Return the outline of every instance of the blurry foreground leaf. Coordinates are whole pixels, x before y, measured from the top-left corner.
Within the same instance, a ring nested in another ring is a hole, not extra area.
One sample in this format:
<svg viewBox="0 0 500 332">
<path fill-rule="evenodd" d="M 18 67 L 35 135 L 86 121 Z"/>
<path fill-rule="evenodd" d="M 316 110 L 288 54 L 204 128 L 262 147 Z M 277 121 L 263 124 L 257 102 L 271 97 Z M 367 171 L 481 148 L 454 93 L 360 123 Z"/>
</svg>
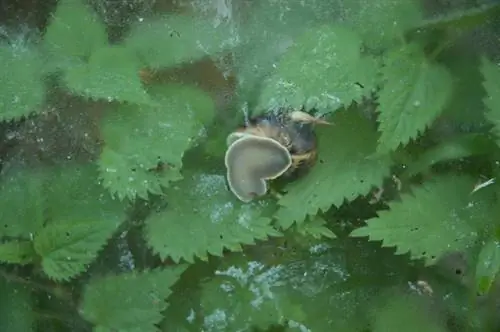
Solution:
<svg viewBox="0 0 500 332">
<path fill-rule="evenodd" d="M 476 272 L 475 271 L 476 285 L 476 291 L 480 294 L 487 294 L 491 287 L 494 282 L 499 275 L 500 269 L 500 242 L 496 239 L 490 239 L 482 248 L 477 259 Z"/>
<path fill-rule="evenodd" d="M 420 23 L 423 17 L 423 13 L 418 0 L 379 0 L 375 1 L 357 0 L 351 0 L 343 3 L 344 11 L 343 17 L 347 18 L 346 24 L 353 27 L 355 31 L 361 34 L 363 40 L 369 47 L 377 50 L 386 48 L 402 41 L 404 34 L 407 30 L 416 26 Z"/>
<path fill-rule="evenodd" d="M 51 56 L 59 59 L 62 57 L 74 57 L 83 60 L 87 59 L 93 51 L 108 44 L 108 38 L 106 28 L 92 8 L 85 4 L 84 0 L 59 0 L 56 11 L 51 17 L 49 24 L 44 35 L 44 43 Z"/>
<path fill-rule="evenodd" d="M 276 216 L 281 227 L 288 228 L 295 222 L 300 223 L 304 221 L 307 215 L 314 216 L 320 211 L 327 211 L 333 205 L 337 207 L 341 206 L 345 201 L 349 202 L 362 195 L 366 195 L 375 187 L 381 186 L 383 179 L 389 175 L 391 161 L 389 156 L 374 156 L 378 135 L 372 124 L 355 109 L 347 109 L 336 112 L 331 120 L 336 125 L 332 126 L 317 127 L 318 139 L 318 162 L 305 177 L 290 183 L 284 189 L 288 192 L 280 198 L 278 203 L 281 207 Z"/>
<path fill-rule="evenodd" d="M 23 169 L 11 169 L 2 174 L 0 178 L 0 194 L 2 198 L 0 201 L 0 236 L 15 237 L 30 240 L 35 232 L 41 227 L 44 221 L 44 185 L 47 174 L 42 171 L 38 171 Z"/>
<path fill-rule="evenodd" d="M 43 61 L 37 50 L 30 47 L 23 48 L 4 45 L 0 45 L 0 115 L 0 121 L 5 121 L 18 120 L 33 113 L 39 113 L 42 109 L 42 105 L 45 100 L 45 87 L 42 79 L 43 69 Z"/>
<path fill-rule="evenodd" d="M 134 25 L 125 40 L 125 46 L 136 54 L 142 60 L 142 65 L 149 68 L 158 69 L 172 67 L 185 62 L 191 62 L 206 56 L 211 56 L 232 47 L 237 44 L 237 38 L 233 37 L 230 27 L 226 22 L 215 25 L 207 19 L 183 14 L 161 16 L 159 17 L 150 17 Z"/>
<path fill-rule="evenodd" d="M 500 64 L 496 64 L 488 59 L 483 57 L 481 64 L 481 72 L 484 78 L 484 82 L 483 85 L 488 95 L 484 99 L 484 103 L 487 107 L 488 111 L 486 114 L 487 119 L 489 120 L 494 127 L 492 131 L 496 135 L 497 139 L 497 144 L 500 145 Z"/>
<path fill-rule="evenodd" d="M 34 250 L 33 245 L 31 241 L 18 241 L 14 240 L 14 241 L 7 242 L 0 244 L 0 261 L 5 263 L 24 264 L 28 264 L 33 262 L 36 258 L 36 254 Z"/>
<path fill-rule="evenodd" d="M 374 332 L 401 332 L 404 325 L 404 332 L 418 332 L 422 331 L 435 332 L 444 332 L 448 331 L 445 325 L 445 321 L 444 317 L 440 317 L 438 313 L 432 306 L 432 301 L 428 298 L 422 297 L 416 294 L 407 294 L 400 292 L 388 296 L 386 295 L 374 302 L 372 313 L 372 324 Z"/>
<path fill-rule="evenodd" d="M 350 236 L 359 237 L 368 236 L 371 241 L 383 241 L 383 245 L 387 247 L 396 246 L 396 254 L 404 254 L 410 252 L 412 259 L 424 259 L 427 265 L 433 264 L 444 254 L 450 252 L 464 250 L 473 244 L 486 223 L 491 222 L 492 211 L 490 191 L 481 191 L 471 195 L 475 180 L 467 176 L 450 175 L 438 177 L 434 180 L 414 188 L 412 193 L 403 194 L 401 200 L 389 203 L 389 210 L 378 211 L 378 218 L 367 219 L 367 225 L 353 231 Z"/>
<path fill-rule="evenodd" d="M 285 260 L 277 264 L 267 265 L 250 257 L 236 255 L 228 259 L 216 270 L 212 279 L 203 284 L 201 303 L 204 315 L 203 322 L 204 331 L 210 332 L 221 331 L 247 331 L 253 326 L 264 330 L 274 324 L 288 325 L 288 331 L 357 331 L 353 328 L 357 323 L 355 319 L 357 301 L 365 289 L 358 284 L 356 290 L 351 289 L 344 282 L 346 273 L 342 252 L 303 252 L 300 256 L 290 260 Z M 324 319 L 325 315 L 336 319 Z"/>
<path fill-rule="evenodd" d="M 80 305 L 80 313 L 83 318 L 94 324 L 97 330 L 106 331 L 141 332 L 158 332 L 156 325 L 163 319 L 162 313 L 167 307 L 166 299 L 171 295 L 171 288 L 177 281 L 186 268 L 184 265 L 173 268 L 168 268 L 139 272 L 132 272 L 95 278 L 85 287 L 82 301 Z"/>
<path fill-rule="evenodd" d="M 33 309 L 34 303 L 31 292 L 31 288 L 25 285 L 7 281 L 6 279 L 0 278 L 0 294 L 3 294 L 0 298 L 0 331 L 11 332 L 32 332 L 37 331 L 35 312 Z"/>
<path fill-rule="evenodd" d="M 109 110 L 102 120 L 101 127 L 105 146 L 100 157 L 99 164 L 103 185 L 121 199 L 127 198 L 132 199 L 139 197 L 147 199 L 148 193 L 161 194 L 163 188 L 168 187 L 171 182 L 181 179 L 180 170 L 182 166 L 182 159 L 186 150 L 191 147 L 200 134 L 203 127 L 214 115 L 214 103 L 210 96 L 199 89 L 194 87 L 177 85 L 159 85 L 150 92 L 159 106 L 121 105 Z"/>
<path fill-rule="evenodd" d="M 262 215 L 263 207 L 258 203 L 245 204 L 236 199 L 226 186 L 225 177 L 220 175 L 204 174 L 185 175 L 185 178 L 166 190 L 168 205 L 165 210 L 150 215 L 146 221 L 145 237 L 152 250 L 163 259 L 170 257 L 176 262 L 182 259 L 192 262 L 195 257 L 206 259 L 209 254 L 221 257 L 224 248 L 236 251 L 241 250 L 241 244 L 253 244 L 256 239 L 265 239 L 269 236 L 280 235 L 271 225 L 271 219 Z"/>
<path fill-rule="evenodd" d="M 87 62 L 83 62 L 68 68 L 63 79 L 72 93 L 96 100 L 100 100 L 124 102 L 143 104 L 152 104 L 151 98 L 143 88 L 141 80 L 139 76 L 140 64 L 139 60 L 126 48 L 119 46 L 106 46 L 94 51 Z"/>
<path fill-rule="evenodd" d="M 360 101 L 363 96 L 368 96 L 374 87 L 377 71 L 377 62 L 372 58 L 361 54 L 361 40 L 357 34 L 352 31 L 341 26 L 332 25 L 312 29 L 302 34 L 286 52 L 277 64 L 276 70 L 269 78 L 264 81 L 258 105 L 258 110 L 266 110 L 281 107 L 290 107 L 296 109 L 300 109 L 304 106 L 307 111 L 314 108 L 322 113 L 332 112 L 341 107 L 350 104 L 353 100 Z"/>
</svg>

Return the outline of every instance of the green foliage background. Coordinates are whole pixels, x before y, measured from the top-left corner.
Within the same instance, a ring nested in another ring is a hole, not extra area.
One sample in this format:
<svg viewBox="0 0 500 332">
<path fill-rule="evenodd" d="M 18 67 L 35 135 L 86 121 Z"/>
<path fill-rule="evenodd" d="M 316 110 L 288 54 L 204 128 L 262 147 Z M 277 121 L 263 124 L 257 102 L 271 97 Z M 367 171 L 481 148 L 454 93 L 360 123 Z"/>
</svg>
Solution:
<svg viewBox="0 0 500 332">
<path fill-rule="evenodd" d="M 0 256 L 0 331 L 405 331 L 498 331 L 500 302 L 500 188 L 495 180 L 500 174 L 500 6 L 497 1 L 430 9 L 428 2 L 412 0 L 336 1 L 151 1 L 59 0 L 38 14 L 44 23 L 23 22 L 20 18 L 5 22 L 0 43 L 0 165 Z M 272 194 L 248 204 L 240 203 L 227 189 L 223 159 L 226 135 L 247 117 L 271 111 L 278 107 L 304 110 L 333 122 L 334 126 L 317 127 L 319 163 L 304 177 L 289 183 L 276 183 Z"/>
</svg>

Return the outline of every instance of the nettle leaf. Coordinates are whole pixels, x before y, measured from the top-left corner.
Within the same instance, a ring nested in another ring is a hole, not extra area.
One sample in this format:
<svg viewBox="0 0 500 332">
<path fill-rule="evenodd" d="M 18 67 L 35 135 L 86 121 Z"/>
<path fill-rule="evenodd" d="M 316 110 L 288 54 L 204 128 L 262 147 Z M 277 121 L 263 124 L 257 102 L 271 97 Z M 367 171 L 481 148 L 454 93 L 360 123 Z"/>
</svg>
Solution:
<svg viewBox="0 0 500 332">
<path fill-rule="evenodd" d="M 378 121 L 381 134 L 379 142 L 379 152 L 386 152 L 397 149 L 400 144 L 405 144 L 422 132 L 437 118 L 444 109 L 452 93 L 452 77 L 446 68 L 427 60 L 424 53 L 418 45 L 409 45 L 402 48 L 390 51 L 386 56 L 382 73 L 385 83 L 379 94 Z"/>
<path fill-rule="evenodd" d="M 483 246 L 479 254 L 477 261 L 475 276 L 476 285 L 476 289 L 479 294 L 487 294 L 490 290 L 494 282 L 497 278 L 499 274 L 500 270 L 500 241 L 496 239 L 489 239 Z"/>
<path fill-rule="evenodd" d="M 67 69 L 64 76 L 64 80 L 69 90 L 73 93 L 93 99 L 101 99 L 109 101 L 128 102 L 142 104 L 151 104 L 152 100 L 143 87 L 139 74 L 140 68 L 140 60 L 127 49 L 122 46 L 107 46 L 98 49 L 91 54 L 88 63 L 82 62 Z"/>
<path fill-rule="evenodd" d="M 0 179 L 0 194 L 2 198 L 0 201 L 0 236 L 5 237 L 26 239 L 28 240 L 32 238 L 34 233 L 43 225 L 44 219 L 44 183 L 46 176 L 46 172 L 24 169 L 17 169 L 6 172 Z"/>
<path fill-rule="evenodd" d="M 109 194 L 97 181 L 98 172 L 94 164 L 85 165 L 69 164 L 72 166 L 58 167 L 53 170 L 54 174 L 51 178 L 51 186 L 47 194 L 47 214 L 49 221 L 46 226 L 37 233 L 34 239 L 34 249 L 42 258 L 42 268 L 49 278 L 56 280 L 68 280 L 84 272 L 89 264 L 93 261 L 120 224 L 125 220 L 125 205 L 121 202 L 112 198 Z"/>
<path fill-rule="evenodd" d="M 290 183 L 284 189 L 288 192 L 280 198 L 278 202 L 281 207 L 276 215 L 279 225 L 284 228 L 290 227 L 294 222 L 302 223 L 308 215 L 313 216 L 320 211 L 327 211 L 333 205 L 337 207 L 341 206 L 345 201 L 349 202 L 362 195 L 368 194 L 372 188 L 381 186 L 384 178 L 389 176 L 391 161 L 389 156 L 374 156 L 378 134 L 372 124 L 355 109 L 344 109 L 336 112 L 331 120 L 336 126 L 317 127 L 318 145 L 318 162 L 305 177 Z"/>
<path fill-rule="evenodd" d="M 21 118 L 40 111 L 41 107 L 45 100 L 45 95 L 46 91 L 43 80 L 43 69 L 44 63 L 38 51 L 30 47 L 13 47 L 9 45 L 0 45 L 0 83 L 2 87 L 0 90 L 0 121 L 4 121 L 17 120 Z"/>
<path fill-rule="evenodd" d="M 359 237 L 368 236 L 371 241 L 383 241 L 383 245 L 387 247 L 397 247 L 396 254 L 404 254 L 410 252 L 413 259 L 424 259 L 427 265 L 433 264 L 445 253 L 464 250 L 474 243 L 485 224 L 489 223 L 494 215 L 488 190 L 479 191 L 471 195 L 476 181 L 468 176 L 450 175 L 446 176 L 439 176 L 435 180 L 414 188 L 412 193 L 403 194 L 400 202 L 389 202 L 389 210 L 378 211 L 379 217 L 367 220 L 367 225 L 353 231 L 350 236 Z"/>
<path fill-rule="evenodd" d="M 52 16 L 44 36 L 44 45 L 51 55 L 58 61 L 66 62 L 70 59 L 60 59 L 63 58 L 79 58 L 83 60 L 87 59 L 93 51 L 108 44 L 108 38 L 105 25 L 94 11 L 81 0 L 59 0 L 56 11 Z"/>
<path fill-rule="evenodd" d="M 171 295 L 171 288 L 177 281 L 187 266 L 177 266 L 177 267 L 138 272 L 131 272 L 113 276 L 107 276 L 92 280 L 86 286 L 83 293 L 83 299 L 80 305 L 80 313 L 84 319 L 94 324 L 97 330 L 105 331 L 142 332 L 158 332 L 156 325 L 163 319 L 162 313 L 167 307 L 166 299 Z"/>
<path fill-rule="evenodd" d="M 227 248 L 234 251 L 241 250 L 241 244 L 254 244 L 255 239 L 265 239 L 269 236 L 276 236 L 281 235 L 271 225 L 271 219 L 262 215 L 263 207 L 259 203 L 245 204 L 237 200 L 227 188 L 224 176 L 213 174 L 192 174 L 166 190 L 168 205 L 165 210 L 150 215 L 146 220 L 145 236 L 150 247 L 163 259 L 170 257 L 176 262 L 182 259 L 193 263 L 195 257 L 207 260 L 207 254 L 222 256 L 223 249 Z"/>
<path fill-rule="evenodd" d="M 203 125 L 210 121 L 214 115 L 214 102 L 208 94 L 197 88 L 188 86 L 176 85 L 158 86 L 151 90 L 151 94 L 160 106 L 132 105 L 121 105 L 112 110 L 103 117 L 101 125 L 102 136 L 106 144 L 99 159 L 100 173 L 104 186 L 121 199 L 139 197 L 147 199 L 148 193 L 161 194 L 163 188 L 168 187 L 170 182 L 176 181 L 181 179 L 180 171 L 184 152 L 191 147 L 202 131 Z"/>
<path fill-rule="evenodd" d="M 341 26 L 332 25 L 309 30 L 300 36 L 286 52 L 278 63 L 275 71 L 269 78 L 264 81 L 257 109 L 266 110 L 281 107 L 289 107 L 295 109 L 300 109 L 304 106 L 306 110 L 315 109 L 322 113 L 331 112 L 344 105 L 349 105 L 353 100 L 358 101 L 371 92 L 375 84 L 378 65 L 374 58 L 361 54 L 361 40 L 356 33 Z"/>
<path fill-rule="evenodd" d="M 297 232 L 303 235 L 308 236 L 312 236 L 313 238 L 320 239 L 324 237 L 329 238 L 336 238 L 336 235 L 329 229 L 326 226 L 327 223 L 326 220 L 318 216 L 313 217 L 309 218 L 304 222 L 297 225 Z"/>
<path fill-rule="evenodd" d="M 21 264 L 23 265 L 32 263 L 37 257 L 36 253 L 34 250 L 33 245 L 31 241 L 18 241 L 14 240 L 0 244 L 0 261 L 7 263 Z"/>
<path fill-rule="evenodd" d="M 488 95 L 484 99 L 484 103 L 490 111 L 486 113 L 486 118 L 490 121 L 493 126 L 493 132 L 498 138 L 497 142 L 500 146 L 500 65 L 494 63 L 485 57 L 481 58 L 481 72 L 484 78 L 484 82 L 483 85 Z"/>
<path fill-rule="evenodd" d="M 470 134 L 463 134 L 444 140 L 433 146 L 428 148 L 411 163 L 407 167 L 400 177 L 410 177 L 420 173 L 426 172 L 434 165 L 441 163 L 473 156 L 493 154 L 498 147 L 491 139 L 483 134 L 472 133 Z"/>
<path fill-rule="evenodd" d="M 159 16 L 147 18 L 133 25 L 129 34 L 124 41 L 125 46 L 139 56 L 144 66 L 155 69 L 172 67 L 185 62 L 192 62 L 206 56 L 211 56 L 233 47 L 237 44 L 237 39 L 234 35 L 228 22 L 215 25 L 212 21 L 202 18 L 185 14 L 181 15 L 173 15 Z"/>
</svg>

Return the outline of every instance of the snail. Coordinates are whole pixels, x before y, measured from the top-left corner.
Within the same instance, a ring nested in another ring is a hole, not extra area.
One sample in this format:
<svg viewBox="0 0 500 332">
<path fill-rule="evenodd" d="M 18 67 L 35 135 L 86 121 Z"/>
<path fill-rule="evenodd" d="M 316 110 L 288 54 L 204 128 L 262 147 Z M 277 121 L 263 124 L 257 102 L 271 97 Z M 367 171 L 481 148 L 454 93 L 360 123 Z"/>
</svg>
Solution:
<svg viewBox="0 0 500 332">
<path fill-rule="evenodd" d="M 248 123 L 229 134 L 226 140 L 228 146 L 225 157 L 228 184 L 230 189 L 241 201 L 248 202 L 259 196 L 264 195 L 267 191 L 267 180 L 272 180 L 282 176 L 290 177 L 294 175 L 300 176 L 316 164 L 317 156 L 317 140 L 314 130 L 314 124 L 330 124 L 303 111 L 292 111 L 282 110 L 276 113 L 260 115 L 249 119 Z"/>
</svg>

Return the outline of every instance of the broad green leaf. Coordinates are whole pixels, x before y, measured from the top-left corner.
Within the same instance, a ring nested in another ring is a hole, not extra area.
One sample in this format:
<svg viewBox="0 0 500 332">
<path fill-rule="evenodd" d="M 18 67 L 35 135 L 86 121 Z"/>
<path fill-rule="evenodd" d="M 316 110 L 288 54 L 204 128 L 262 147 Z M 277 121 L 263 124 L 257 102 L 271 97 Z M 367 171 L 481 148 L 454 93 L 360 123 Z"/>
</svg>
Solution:
<svg viewBox="0 0 500 332">
<path fill-rule="evenodd" d="M 203 125 L 210 121 L 214 114 L 214 102 L 207 93 L 195 87 L 176 85 L 163 85 L 155 88 L 151 93 L 157 103 L 162 106 L 130 105 L 120 105 L 105 115 L 101 123 L 102 136 L 105 143 L 99 162 L 101 176 L 104 186 L 121 199 L 139 197 L 147 199 L 148 193 L 161 194 L 162 188 L 168 187 L 170 182 L 181 179 L 180 171 L 185 151 L 192 146 L 202 131 Z"/>
<path fill-rule="evenodd" d="M 0 298 L 0 331 L 11 332 L 33 332 L 37 331 L 36 319 L 34 307 L 34 300 L 32 294 L 32 287 L 22 284 L 10 282 L 3 278 L 0 278 L 0 294 L 2 295 Z"/>
<path fill-rule="evenodd" d="M 237 38 L 233 34 L 228 23 L 215 24 L 207 19 L 185 14 L 157 16 L 147 18 L 133 25 L 129 34 L 124 41 L 126 47 L 137 54 L 142 61 L 142 65 L 149 68 L 158 69 L 176 66 L 182 63 L 195 61 L 206 56 L 211 56 L 233 47 L 237 44 Z"/>
<path fill-rule="evenodd" d="M 84 289 L 82 301 L 80 305 L 80 313 L 84 319 L 94 324 L 98 331 L 149 332 L 158 332 L 156 325 L 163 319 L 162 313 L 167 307 L 166 299 L 171 295 L 171 287 L 176 283 L 180 276 L 185 270 L 186 266 L 179 266 L 174 268 L 168 268 L 139 272 L 130 272 L 118 275 L 112 275 L 93 279 Z"/>
<path fill-rule="evenodd" d="M 0 176 L 0 191 L 2 199 L 0 201 L 0 236 L 12 237 L 16 237 L 24 239 L 31 239 L 36 231 L 43 225 L 44 219 L 44 184 L 46 177 L 46 173 L 42 171 L 36 171 L 25 169 L 11 169 Z"/>
<path fill-rule="evenodd" d="M 355 109 L 344 109 L 336 112 L 331 120 L 336 125 L 330 126 L 317 127 L 318 145 L 318 161 L 306 176 L 294 182 L 289 183 L 285 188 L 287 192 L 278 202 L 281 207 L 276 216 L 281 227 L 286 228 L 290 227 L 294 222 L 301 223 L 305 220 L 307 215 L 314 216 L 320 211 L 327 211 L 333 205 L 337 207 L 341 206 L 345 201 L 349 202 L 362 195 L 366 195 L 375 187 L 381 186 L 384 178 L 389 176 L 391 161 L 388 156 L 374 156 L 378 134 L 372 124 Z"/>
<path fill-rule="evenodd" d="M 449 100 L 452 92 L 452 77 L 445 67 L 428 61 L 420 47 L 416 45 L 409 45 L 402 48 L 390 51 L 386 56 L 382 73 L 385 83 L 379 94 L 379 114 L 378 118 L 381 135 L 379 142 L 379 152 L 386 152 L 397 149 L 400 145 L 408 143 L 410 139 L 414 139 L 428 127 L 441 114 Z"/>
<path fill-rule="evenodd" d="M 440 317 L 439 312 L 432 308 L 432 302 L 429 298 L 423 297 L 417 294 L 408 294 L 401 292 L 396 292 L 389 296 L 385 295 L 384 297 L 374 304 L 371 314 L 372 327 L 372 331 L 377 332 L 400 332 L 404 326 L 404 332 L 418 332 L 422 331 L 437 332 L 444 332 L 448 331 L 445 324 L 445 317 Z"/>
<path fill-rule="evenodd" d="M 493 132 L 498 138 L 497 142 L 500 146 L 500 64 L 495 64 L 490 60 L 483 56 L 481 64 L 481 71 L 484 78 L 484 82 L 483 85 L 488 95 L 484 98 L 484 102 L 490 112 L 485 113 L 487 118 L 493 126 Z"/>
<path fill-rule="evenodd" d="M 403 41 L 404 34 L 407 30 L 416 26 L 420 23 L 423 17 L 423 13 L 418 0 L 379 0 L 375 1 L 357 0 L 351 0 L 343 3 L 343 17 L 347 25 L 352 27 L 356 31 L 361 34 L 364 43 L 371 48 L 378 50 L 386 48 Z"/>
<path fill-rule="evenodd" d="M 378 68 L 375 59 L 361 54 L 361 40 L 357 34 L 352 31 L 341 26 L 323 26 L 309 30 L 296 39 L 294 43 L 286 52 L 277 64 L 274 73 L 262 83 L 262 89 L 257 108 L 262 111 L 279 107 L 289 107 L 300 110 L 303 106 L 307 110 L 315 109 L 322 113 L 334 111 L 344 105 L 349 105 L 353 101 L 359 101 L 364 96 L 368 95 L 374 87 Z"/>
<path fill-rule="evenodd" d="M 14 47 L 6 44 L 0 46 L 0 83 L 1 87 L 0 92 L 0 121 L 5 121 L 16 120 L 41 111 L 42 105 L 45 101 L 45 87 L 42 78 L 44 61 L 36 49 L 29 47 Z"/>
<path fill-rule="evenodd" d="M 32 263 L 37 257 L 35 252 L 31 241 L 18 241 L 14 240 L 0 244 L 0 261 L 6 263 L 21 264 L 23 265 Z"/>
<path fill-rule="evenodd" d="M 50 183 L 50 187 L 46 194 L 46 215 L 49 219 L 45 227 L 36 234 L 34 240 L 34 246 L 36 253 L 42 257 L 42 269 L 52 280 L 68 280 L 79 275 L 86 270 L 89 264 L 93 261 L 120 224 L 125 220 L 125 205 L 121 202 L 112 198 L 109 194 L 97 181 L 98 171 L 94 164 L 81 165 L 71 163 L 62 167 L 54 168 Z"/>
<path fill-rule="evenodd" d="M 143 104 L 151 104 L 152 100 L 143 87 L 139 76 L 140 64 L 139 59 L 134 56 L 130 51 L 122 46 L 105 46 L 94 51 L 90 57 L 88 63 L 82 62 L 67 69 L 64 75 L 65 82 L 68 88 L 72 93 L 96 100 L 102 100 L 124 102 Z"/>
<path fill-rule="evenodd" d="M 193 263 L 195 257 L 207 259 L 207 254 L 222 256 L 224 247 L 234 251 L 241 250 L 241 244 L 254 244 L 255 239 L 265 239 L 269 236 L 280 235 L 271 225 L 271 219 L 262 215 L 263 206 L 258 203 L 245 204 L 238 201 L 227 188 L 224 176 L 215 174 L 187 174 L 184 179 L 166 190 L 168 205 L 166 209 L 160 212 L 151 214 L 146 221 L 145 237 L 150 247 L 163 259 L 170 257 L 176 262 L 182 259 Z"/>
<path fill-rule="evenodd" d="M 104 246 L 109 238 L 112 236 L 118 225 L 109 222 L 105 220 L 88 220 L 84 221 L 76 220 L 67 220 L 67 223 L 59 222 L 55 222 L 51 223 L 41 230 L 35 238 L 34 244 L 36 252 L 42 257 L 42 267 L 47 276 L 54 280 L 61 281 L 66 281 L 84 272 L 96 257 L 98 253 Z"/>
<path fill-rule="evenodd" d="M 499 275 L 500 269 L 500 242 L 496 239 L 491 239 L 485 243 L 482 248 L 477 259 L 476 271 L 475 276 L 476 280 L 476 289 L 479 294 L 487 294 L 490 290 L 492 285 Z"/>
<path fill-rule="evenodd" d="M 410 252 L 412 259 L 424 259 L 427 265 L 434 264 L 445 253 L 467 249 L 477 238 L 479 233 L 492 218 L 493 212 L 489 190 L 483 190 L 471 195 L 476 180 L 467 176 L 449 175 L 438 177 L 432 181 L 423 184 L 414 188 L 412 194 L 408 193 L 402 195 L 401 200 L 389 203 L 389 210 L 378 211 L 378 218 L 367 219 L 367 225 L 353 231 L 350 236 L 359 237 L 368 236 L 371 241 L 383 241 L 383 245 L 387 247 L 397 247 L 396 254 L 403 254 Z"/>
<path fill-rule="evenodd" d="M 107 45 L 108 39 L 106 28 L 91 7 L 87 6 L 83 0 L 60 0 L 55 11 L 50 20 L 44 36 L 44 45 L 51 55 L 60 61 L 64 62 L 68 59 L 60 59 L 66 57 L 77 57 L 84 61 L 90 56 L 92 52 L 101 47 Z"/>
</svg>

